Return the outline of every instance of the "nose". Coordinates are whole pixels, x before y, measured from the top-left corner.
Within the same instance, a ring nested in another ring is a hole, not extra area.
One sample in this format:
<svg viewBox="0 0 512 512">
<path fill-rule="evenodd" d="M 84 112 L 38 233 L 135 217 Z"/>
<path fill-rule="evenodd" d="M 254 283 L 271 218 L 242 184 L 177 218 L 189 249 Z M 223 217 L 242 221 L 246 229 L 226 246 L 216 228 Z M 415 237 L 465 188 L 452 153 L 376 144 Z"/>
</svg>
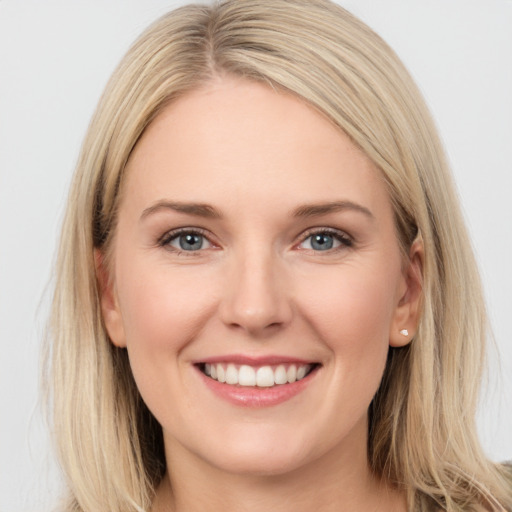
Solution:
<svg viewBox="0 0 512 512">
<path fill-rule="evenodd" d="M 286 284 L 285 272 L 278 258 L 269 251 L 262 254 L 263 251 L 247 251 L 232 259 L 230 263 L 226 281 L 223 288 L 222 300 L 219 306 L 219 312 L 222 322 L 232 329 L 238 329 L 254 337 L 264 338 L 288 325 L 292 318 L 293 312 L 292 302 L 289 288 Z"/>
</svg>

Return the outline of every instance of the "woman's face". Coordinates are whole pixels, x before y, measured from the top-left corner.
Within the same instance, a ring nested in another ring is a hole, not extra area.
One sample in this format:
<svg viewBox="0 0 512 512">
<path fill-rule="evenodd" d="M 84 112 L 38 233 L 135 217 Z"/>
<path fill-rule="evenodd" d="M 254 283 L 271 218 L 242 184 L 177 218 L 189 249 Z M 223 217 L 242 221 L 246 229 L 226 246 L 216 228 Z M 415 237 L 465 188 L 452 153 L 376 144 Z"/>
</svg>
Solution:
<svg viewBox="0 0 512 512">
<path fill-rule="evenodd" d="M 105 322 L 114 345 L 127 348 L 134 377 L 143 399 L 163 427 L 167 455 L 177 460 L 191 458 L 228 471 L 256 474 L 275 474 L 295 470 L 324 457 L 356 463 L 366 458 L 367 409 L 379 385 L 390 344 L 398 346 L 410 341 L 398 331 L 415 328 L 411 270 L 401 259 L 391 205 L 384 185 L 372 163 L 341 131 L 300 100 L 257 83 L 225 77 L 192 92 L 173 103 L 149 126 L 130 158 L 124 183 L 113 253 L 113 286 L 103 288 L 102 303 Z"/>
</svg>

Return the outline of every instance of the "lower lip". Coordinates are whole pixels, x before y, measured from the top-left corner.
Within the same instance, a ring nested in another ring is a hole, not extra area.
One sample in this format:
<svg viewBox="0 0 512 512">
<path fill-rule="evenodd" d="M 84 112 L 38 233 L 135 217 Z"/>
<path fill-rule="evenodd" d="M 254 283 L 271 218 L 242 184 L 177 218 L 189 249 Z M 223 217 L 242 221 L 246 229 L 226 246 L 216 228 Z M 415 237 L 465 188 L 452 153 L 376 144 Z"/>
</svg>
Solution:
<svg viewBox="0 0 512 512">
<path fill-rule="evenodd" d="M 221 398 L 235 405 L 244 407 L 259 408 L 270 407 L 280 404 L 289 400 L 301 393 L 311 382 L 320 368 L 316 367 L 307 376 L 300 380 L 293 383 L 278 385 L 271 387 L 249 387 L 225 384 L 217 381 L 207 376 L 198 368 L 196 368 L 206 386 L 215 394 Z"/>
</svg>

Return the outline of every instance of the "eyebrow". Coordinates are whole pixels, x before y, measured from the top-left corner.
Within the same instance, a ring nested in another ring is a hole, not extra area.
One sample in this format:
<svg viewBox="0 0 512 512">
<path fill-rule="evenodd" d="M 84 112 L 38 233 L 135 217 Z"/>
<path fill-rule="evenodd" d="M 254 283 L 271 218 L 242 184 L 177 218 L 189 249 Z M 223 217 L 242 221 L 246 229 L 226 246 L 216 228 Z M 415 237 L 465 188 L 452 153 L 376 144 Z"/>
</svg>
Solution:
<svg viewBox="0 0 512 512">
<path fill-rule="evenodd" d="M 293 211 L 293 216 L 295 217 L 306 218 L 320 216 L 343 211 L 355 211 L 363 214 L 373 220 L 376 219 L 369 209 L 357 203 L 350 201 L 342 200 L 344 201 L 338 201 L 316 204 L 308 204 L 300 206 Z"/>
<path fill-rule="evenodd" d="M 161 200 L 144 210 L 141 215 L 140 220 L 142 220 L 154 213 L 164 210 L 172 210 L 177 212 L 205 218 L 216 219 L 221 219 L 222 215 L 213 206 L 203 203 L 198 203 L 176 202 L 165 200 Z M 375 218 L 371 211 L 367 208 L 351 201 L 344 200 L 325 203 L 302 205 L 293 210 L 292 216 L 302 218 L 315 217 L 343 211 L 355 211 L 363 214 L 371 219 Z"/>
<path fill-rule="evenodd" d="M 152 214 L 164 210 L 172 210 L 178 212 L 205 218 L 219 219 L 223 216 L 214 208 L 207 204 L 199 203 L 176 202 L 165 200 L 161 200 L 144 210 L 141 215 L 140 220 L 143 220 Z"/>
</svg>

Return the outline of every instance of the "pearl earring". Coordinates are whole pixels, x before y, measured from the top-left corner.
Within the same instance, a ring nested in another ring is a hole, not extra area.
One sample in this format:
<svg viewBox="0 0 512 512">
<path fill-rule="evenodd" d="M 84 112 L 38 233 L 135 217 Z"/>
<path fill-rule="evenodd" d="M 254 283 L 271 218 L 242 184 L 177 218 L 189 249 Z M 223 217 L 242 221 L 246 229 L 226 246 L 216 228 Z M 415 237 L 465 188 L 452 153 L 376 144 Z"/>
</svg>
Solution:
<svg viewBox="0 0 512 512">
<path fill-rule="evenodd" d="M 404 336 L 408 336 L 409 334 L 408 330 L 407 329 L 403 329 L 399 331 L 401 335 L 402 334 Z"/>
</svg>

